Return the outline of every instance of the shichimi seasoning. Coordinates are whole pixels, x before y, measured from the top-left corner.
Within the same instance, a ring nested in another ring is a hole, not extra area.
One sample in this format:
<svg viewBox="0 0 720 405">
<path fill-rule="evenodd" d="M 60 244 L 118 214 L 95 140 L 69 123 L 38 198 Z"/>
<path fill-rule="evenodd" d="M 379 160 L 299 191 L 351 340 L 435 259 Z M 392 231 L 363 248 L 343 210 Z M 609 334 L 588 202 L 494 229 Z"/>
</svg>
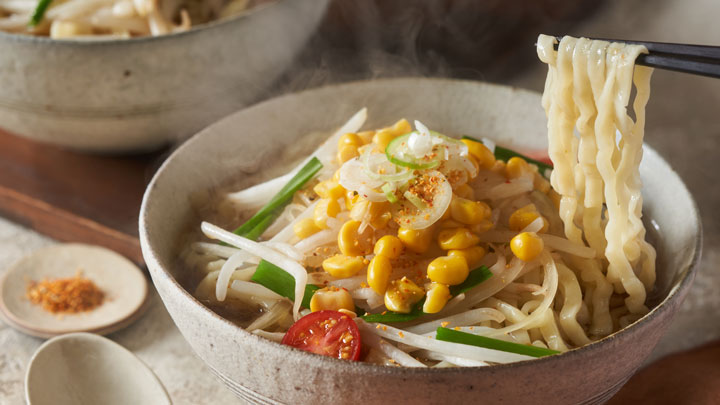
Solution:
<svg viewBox="0 0 720 405">
<path fill-rule="evenodd" d="M 77 313 L 91 310 L 102 304 L 105 294 L 89 279 L 82 277 L 82 273 L 78 272 L 74 277 L 54 280 L 44 279 L 40 282 L 30 281 L 27 288 L 26 296 L 31 302 L 41 305 L 43 309 L 54 314 L 61 313 Z"/>
</svg>

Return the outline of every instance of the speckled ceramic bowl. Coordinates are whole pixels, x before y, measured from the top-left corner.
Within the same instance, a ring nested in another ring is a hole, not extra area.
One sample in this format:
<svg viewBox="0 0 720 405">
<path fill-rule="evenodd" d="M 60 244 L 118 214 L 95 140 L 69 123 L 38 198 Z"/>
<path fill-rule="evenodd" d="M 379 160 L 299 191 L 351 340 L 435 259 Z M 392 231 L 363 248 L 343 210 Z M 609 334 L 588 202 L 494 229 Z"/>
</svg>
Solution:
<svg viewBox="0 0 720 405">
<path fill-rule="evenodd" d="M 0 127 L 12 133 L 74 149 L 102 152 L 128 152 L 154 149 L 169 141 L 190 136 L 208 124 L 257 99 L 290 63 L 315 30 L 326 9 L 328 0 L 279 0 L 260 6 L 244 15 L 199 26 L 187 32 L 163 36 L 106 41 L 59 40 L 0 32 Z"/>
<path fill-rule="evenodd" d="M 192 217 L 187 196 L 225 180 L 230 174 L 249 174 L 263 170 L 265 162 L 276 162 L 284 147 L 296 141 L 299 135 L 336 127 L 363 105 L 369 108 L 368 128 L 384 125 L 401 117 L 420 119 L 428 126 L 450 134 L 472 134 L 489 136 L 508 146 L 544 147 L 546 121 L 538 93 L 476 82 L 421 79 L 398 79 L 344 84 L 280 97 L 231 115 L 189 140 L 164 163 L 145 193 L 140 219 L 140 236 L 144 256 L 154 282 L 176 324 L 195 351 L 221 380 L 239 396 L 256 403 L 306 404 L 311 403 L 413 403 L 592 404 L 604 402 L 618 390 L 647 357 L 667 327 L 692 282 L 700 253 L 701 231 L 695 204 L 681 180 L 654 150 L 646 148 L 641 171 L 644 183 L 645 217 L 651 225 L 649 233 L 658 251 L 658 285 L 650 300 L 653 310 L 635 324 L 598 342 L 564 354 L 525 362 L 481 368 L 433 369 L 390 368 L 361 363 L 345 362 L 296 350 L 249 334 L 201 305 L 176 282 L 177 239 Z"/>
</svg>

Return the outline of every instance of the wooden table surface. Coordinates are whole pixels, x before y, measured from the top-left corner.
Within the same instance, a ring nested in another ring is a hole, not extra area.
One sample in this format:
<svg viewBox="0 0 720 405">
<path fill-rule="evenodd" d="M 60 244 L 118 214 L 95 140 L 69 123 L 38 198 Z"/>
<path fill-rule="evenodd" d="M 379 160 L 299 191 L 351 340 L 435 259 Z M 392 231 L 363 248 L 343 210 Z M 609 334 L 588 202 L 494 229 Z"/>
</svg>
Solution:
<svg viewBox="0 0 720 405">
<path fill-rule="evenodd" d="M 32 228 L 57 240 L 83 242 L 105 246 L 118 252 L 138 263 L 142 263 L 137 226 L 140 205 L 145 187 L 162 158 L 163 152 L 137 156 L 107 156 L 80 154 L 49 145 L 41 144 L 0 131 L 0 215 Z"/>
</svg>

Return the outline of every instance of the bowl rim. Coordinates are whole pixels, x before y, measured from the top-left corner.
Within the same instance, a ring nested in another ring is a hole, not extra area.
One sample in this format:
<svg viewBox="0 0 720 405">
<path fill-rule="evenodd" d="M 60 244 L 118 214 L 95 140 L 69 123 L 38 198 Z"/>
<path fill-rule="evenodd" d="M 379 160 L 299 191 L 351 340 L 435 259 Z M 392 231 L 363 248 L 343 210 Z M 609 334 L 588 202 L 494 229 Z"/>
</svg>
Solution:
<svg viewBox="0 0 720 405">
<path fill-rule="evenodd" d="M 532 90 L 511 86 L 479 81 L 446 78 L 396 77 L 354 81 L 332 84 L 277 96 L 248 107 L 229 115 L 195 134 L 174 151 L 162 164 L 154 174 L 144 193 L 139 218 L 139 235 L 144 257 L 155 284 L 154 273 L 159 269 L 161 275 L 169 280 L 173 288 L 179 290 L 183 300 L 188 301 L 215 320 L 235 329 L 243 339 L 252 339 L 270 350 L 280 350 L 284 356 L 290 356 L 288 365 L 295 359 L 312 360 L 317 365 L 328 369 L 335 368 L 358 372 L 367 371 L 390 374 L 405 373 L 410 376 L 428 375 L 432 376 L 445 375 L 451 376 L 460 373 L 477 372 L 513 369 L 541 363 L 552 364 L 565 359 L 574 359 L 612 344 L 617 340 L 639 328 L 650 323 L 668 310 L 670 302 L 689 288 L 696 275 L 702 252 L 703 232 L 697 204 L 679 175 L 656 150 L 644 143 L 644 148 L 657 156 L 680 181 L 683 190 L 690 200 L 697 228 L 693 256 L 685 269 L 678 273 L 679 279 L 672 284 L 668 293 L 650 312 L 628 326 L 600 339 L 581 347 L 575 348 L 559 354 L 511 363 L 480 367 L 424 368 L 402 367 L 393 367 L 357 361 L 349 362 L 307 352 L 263 338 L 250 332 L 217 314 L 194 297 L 191 293 L 181 286 L 175 278 L 160 262 L 155 251 L 150 245 L 146 223 L 148 201 L 149 197 L 157 187 L 157 181 L 163 174 L 172 160 L 202 138 L 204 133 L 212 133 L 216 125 L 223 121 L 233 120 L 240 113 L 250 114 L 255 110 L 282 99 L 294 97 L 302 97 L 309 93 L 327 91 L 341 92 L 343 88 L 384 83 L 388 84 L 418 82 L 470 86 L 486 86 L 504 88 L 509 90 L 541 94 Z"/>
<path fill-rule="evenodd" d="M 225 18 L 217 19 L 193 26 L 188 30 L 155 36 L 150 35 L 126 38 L 98 39 L 85 40 L 68 38 L 69 39 L 53 39 L 48 36 L 9 32 L 0 30 L 0 41 L 8 40 L 23 43 L 68 47 L 96 47 L 115 46 L 129 44 L 147 43 L 161 41 L 172 40 L 174 38 L 198 35 L 206 31 L 213 31 L 236 22 L 273 7 L 282 2 L 286 3 L 291 0 L 272 0 L 269 2 L 255 6 L 240 14 Z"/>
</svg>

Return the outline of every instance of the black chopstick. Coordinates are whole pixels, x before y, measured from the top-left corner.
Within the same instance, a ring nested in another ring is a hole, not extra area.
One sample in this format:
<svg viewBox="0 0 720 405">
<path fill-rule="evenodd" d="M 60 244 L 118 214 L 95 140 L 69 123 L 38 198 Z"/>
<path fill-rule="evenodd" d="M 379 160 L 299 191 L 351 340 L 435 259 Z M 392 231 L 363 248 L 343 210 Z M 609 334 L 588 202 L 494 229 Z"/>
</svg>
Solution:
<svg viewBox="0 0 720 405">
<path fill-rule="evenodd" d="M 646 47 L 649 53 L 639 55 L 636 61 L 637 64 L 650 67 L 717 78 L 720 78 L 720 47 L 714 46 L 681 44 L 639 41 L 626 40 L 604 39 L 596 38 L 603 41 L 642 45 Z M 555 37 L 559 42 L 563 37 Z M 557 43 L 554 48 L 557 49 Z"/>
</svg>

